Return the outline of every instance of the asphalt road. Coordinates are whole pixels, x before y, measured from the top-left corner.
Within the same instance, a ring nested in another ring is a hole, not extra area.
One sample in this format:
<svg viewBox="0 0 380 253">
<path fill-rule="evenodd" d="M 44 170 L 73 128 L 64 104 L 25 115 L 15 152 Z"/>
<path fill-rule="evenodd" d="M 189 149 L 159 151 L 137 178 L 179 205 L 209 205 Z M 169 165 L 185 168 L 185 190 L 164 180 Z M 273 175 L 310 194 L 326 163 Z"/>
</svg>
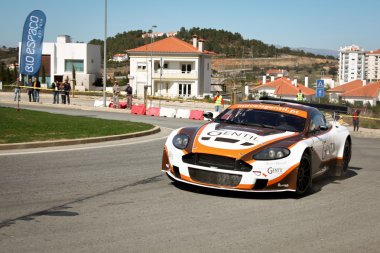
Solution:
<svg viewBox="0 0 380 253">
<path fill-rule="evenodd" d="M 170 129 L 188 124 L 199 125 L 199 121 L 173 119 L 84 111 L 59 111 L 71 114 L 95 117 L 126 119 L 148 122 L 162 126 L 162 132 L 156 135 L 120 141 L 85 145 L 24 150 L 0 151 L 0 252 L 377 252 L 380 242 L 378 182 L 380 177 L 377 160 L 380 149 L 380 139 L 353 138 L 353 157 L 347 176 L 343 179 L 324 177 L 314 183 L 314 193 L 298 199 L 289 194 L 251 194 L 209 190 L 173 184 L 160 170 L 163 143 Z"/>
</svg>

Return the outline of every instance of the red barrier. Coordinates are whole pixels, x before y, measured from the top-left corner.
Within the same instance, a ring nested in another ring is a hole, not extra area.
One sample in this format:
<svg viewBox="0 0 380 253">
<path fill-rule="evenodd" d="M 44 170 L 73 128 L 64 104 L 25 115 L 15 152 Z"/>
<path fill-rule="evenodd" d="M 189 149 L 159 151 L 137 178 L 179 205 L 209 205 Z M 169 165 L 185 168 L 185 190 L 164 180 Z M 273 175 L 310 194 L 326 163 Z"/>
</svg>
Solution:
<svg viewBox="0 0 380 253">
<path fill-rule="evenodd" d="M 204 111 L 200 110 L 191 110 L 190 113 L 189 119 L 202 120 L 204 120 L 204 115 L 203 117 Z"/>
<path fill-rule="evenodd" d="M 143 104 L 141 105 L 132 105 L 131 114 L 145 115 L 146 113 L 146 109 L 144 105 Z"/>
<path fill-rule="evenodd" d="M 127 105 L 127 102 L 126 101 L 123 101 L 119 102 L 119 104 L 120 107 L 118 108 L 122 109 L 126 109 Z M 113 102 L 110 102 L 109 107 L 109 108 L 113 108 Z"/>
<path fill-rule="evenodd" d="M 146 115 L 151 116 L 160 116 L 160 108 L 158 107 L 151 107 L 149 108 L 148 109 Z"/>
</svg>

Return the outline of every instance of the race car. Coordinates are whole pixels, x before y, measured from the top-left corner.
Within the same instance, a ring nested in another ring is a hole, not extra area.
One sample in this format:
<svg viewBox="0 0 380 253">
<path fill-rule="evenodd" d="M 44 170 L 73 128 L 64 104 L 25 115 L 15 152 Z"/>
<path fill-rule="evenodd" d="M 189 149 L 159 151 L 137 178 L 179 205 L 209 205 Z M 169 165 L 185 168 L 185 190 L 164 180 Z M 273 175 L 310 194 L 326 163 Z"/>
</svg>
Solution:
<svg viewBox="0 0 380 253">
<path fill-rule="evenodd" d="M 343 175 L 346 171 L 350 162 L 352 141 L 348 129 L 337 121 L 338 116 L 333 115 L 328 123 L 325 116 L 317 107 L 332 111 L 331 106 L 272 100 L 255 100 L 238 103 L 230 106 L 213 119 L 212 111 L 204 114 L 211 121 L 200 127 L 185 127 L 174 130 L 168 137 L 164 146 L 162 162 L 162 170 L 174 181 L 205 187 L 238 191 L 257 192 L 274 192 L 291 191 L 300 196 L 310 191 L 312 184 L 312 179 L 328 171 L 337 176 Z"/>
</svg>

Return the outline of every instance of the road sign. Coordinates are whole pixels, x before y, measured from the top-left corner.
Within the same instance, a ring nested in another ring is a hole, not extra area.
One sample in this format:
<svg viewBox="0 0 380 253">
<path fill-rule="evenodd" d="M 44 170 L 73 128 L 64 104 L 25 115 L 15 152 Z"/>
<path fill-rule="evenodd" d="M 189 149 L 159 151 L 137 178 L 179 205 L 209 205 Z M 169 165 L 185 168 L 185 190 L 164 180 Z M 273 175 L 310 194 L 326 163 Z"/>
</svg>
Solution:
<svg viewBox="0 0 380 253">
<path fill-rule="evenodd" d="M 316 87 L 319 88 L 324 88 L 324 80 L 319 80 L 321 79 L 317 80 L 317 84 Z"/>
<path fill-rule="evenodd" d="M 316 97 L 324 97 L 324 88 L 317 88 L 316 91 Z"/>
</svg>

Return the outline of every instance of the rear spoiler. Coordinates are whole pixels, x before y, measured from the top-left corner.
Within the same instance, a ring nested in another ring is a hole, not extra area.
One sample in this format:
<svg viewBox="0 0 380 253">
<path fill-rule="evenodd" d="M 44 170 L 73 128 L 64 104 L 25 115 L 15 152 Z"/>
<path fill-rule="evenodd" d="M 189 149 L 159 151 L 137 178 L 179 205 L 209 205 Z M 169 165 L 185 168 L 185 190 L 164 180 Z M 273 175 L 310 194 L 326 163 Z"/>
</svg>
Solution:
<svg viewBox="0 0 380 253">
<path fill-rule="evenodd" d="M 324 104 L 314 103 L 302 102 L 293 100 L 276 98 L 274 97 L 264 96 L 259 98 L 261 101 L 262 99 L 265 104 L 265 100 L 275 101 L 291 103 L 299 104 L 312 107 L 325 111 L 336 112 L 334 113 L 348 114 L 348 110 L 349 111 L 347 106 L 337 105 Z"/>
</svg>

